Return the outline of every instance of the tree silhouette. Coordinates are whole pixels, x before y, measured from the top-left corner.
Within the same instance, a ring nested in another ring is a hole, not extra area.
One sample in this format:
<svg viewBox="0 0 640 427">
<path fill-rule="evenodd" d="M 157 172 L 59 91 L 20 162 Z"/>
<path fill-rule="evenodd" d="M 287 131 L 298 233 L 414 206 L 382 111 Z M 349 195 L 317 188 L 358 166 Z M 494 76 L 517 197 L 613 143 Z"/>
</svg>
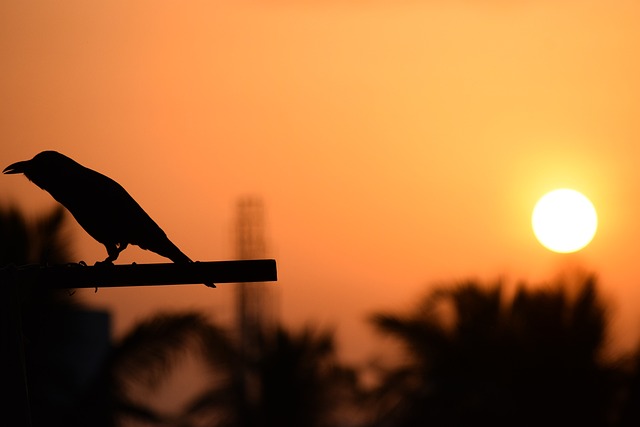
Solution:
<svg viewBox="0 0 640 427">
<path fill-rule="evenodd" d="M 31 419 L 34 426 L 73 426 L 86 415 L 78 406 L 96 368 L 92 363 L 98 363 L 94 353 L 87 356 L 86 351 L 94 352 L 81 341 L 88 338 L 82 332 L 93 335 L 87 328 L 92 316 L 83 311 L 67 291 L 38 288 L 28 283 L 20 285 L 16 299 L 9 298 L 6 304 L 19 306 L 9 308 L 19 314 L 24 346 L 26 371 Z M 16 207 L 0 207 L 0 266 L 6 268 L 10 266 L 62 264 L 70 261 L 70 246 L 64 231 L 66 212 L 61 206 L 56 206 L 48 212 L 32 220 L 28 219 Z"/>
<path fill-rule="evenodd" d="M 380 409 L 377 425 L 409 426 L 426 424 L 440 426 L 467 425 L 610 425 L 619 388 L 620 371 L 601 357 L 606 335 L 605 307 L 597 296 L 595 279 L 588 277 L 581 282 L 572 298 L 562 282 L 551 288 L 532 290 L 521 284 L 512 300 L 507 301 L 499 283 L 486 286 L 471 281 L 451 288 L 439 288 L 431 293 L 409 315 L 375 314 L 371 321 L 381 332 L 395 337 L 403 343 L 409 356 L 407 363 L 389 370 L 375 396 Z"/>
<path fill-rule="evenodd" d="M 620 403 L 618 422 L 619 427 L 630 427 L 640 425 L 640 346 L 637 346 L 634 352 L 629 357 L 625 358 L 624 366 L 626 375 L 625 387 L 623 389 L 623 394 Z"/>
<path fill-rule="evenodd" d="M 233 365 L 240 361 L 230 340 L 222 330 L 208 322 L 203 316 L 197 313 L 159 313 L 139 323 L 115 348 L 107 371 L 109 392 L 115 425 L 152 425 L 165 426 L 170 425 L 189 426 L 193 425 L 226 426 L 234 425 L 234 413 L 232 409 L 235 401 L 234 388 L 232 375 L 236 370 Z M 195 355 L 202 364 L 200 373 L 210 377 L 211 385 L 203 392 L 189 396 L 187 403 L 178 414 L 168 414 L 165 410 L 141 401 L 141 396 L 166 386 L 165 381 L 172 372 L 179 372 L 189 355 Z"/>
<path fill-rule="evenodd" d="M 60 264 L 70 262 L 70 246 L 68 240 L 64 234 L 63 229 L 65 218 L 65 211 L 63 207 L 58 205 L 52 210 L 31 222 L 15 207 L 0 206 L 0 267 L 12 264 L 18 266 L 30 264 Z"/>
<path fill-rule="evenodd" d="M 254 398 L 248 403 L 249 410 L 244 416 L 240 425 L 248 427 L 289 426 L 329 426 L 352 425 L 357 394 L 357 376 L 354 369 L 344 366 L 338 361 L 333 332 L 328 330 L 319 331 L 308 325 L 295 333 L 279 326 L 274 329 L 260 329 L 254 342 L 258 345 L 258 358 L 247 362 L 248 383 L 255 389 L 247 395 Z"/>
<path fill-rule="evenodd" d="M 219 328 L 209 323 L 202 315 L 195 313 L 159 314 L 138 324 L 115 349 L 109 369 L 115 425 L 131 422 L 136 425 L 225 426 L 252 427 L 285 426 L 327 426 L 354 425 L 343 421 L 353 415 L 356 378 L 354 371 L 337 362 L 333 333 L 307 327 L 296 333 L 291 332 L 280 326 L 273 329 L 256 331 L 255 342 L 260 357 L 246 357 L 239 349 L 239 345 Z M 211 385 L 205 392 L 193 397 L 179 414 L 165 414 L 162 410 L 140 401 L 141 393 L 162 387 L 166 378 L 183 363 L 188 354 L 201 355 L 210 375 Z"/>
</svg>

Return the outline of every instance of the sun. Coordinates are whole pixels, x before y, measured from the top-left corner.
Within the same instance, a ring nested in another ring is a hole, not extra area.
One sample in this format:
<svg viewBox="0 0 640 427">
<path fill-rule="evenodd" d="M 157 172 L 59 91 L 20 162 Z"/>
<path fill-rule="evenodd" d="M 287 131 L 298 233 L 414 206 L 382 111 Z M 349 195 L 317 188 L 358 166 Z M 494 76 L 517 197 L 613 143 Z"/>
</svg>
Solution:
<svg viewBox="0 0 640 427">
<path fill-rule="evenodd" d="M 552 191 L 542 196 L 533 209 L 532 218 L 532 225 L 535 236 L 542 245 L 552 251 L 562 253 L 569 253 L 578 251 L 590 243 L 596 233 L 598 222 L 596 210 L 590 200 L 580 192 L 570 189 L 563 188 Z"/>
</svg>

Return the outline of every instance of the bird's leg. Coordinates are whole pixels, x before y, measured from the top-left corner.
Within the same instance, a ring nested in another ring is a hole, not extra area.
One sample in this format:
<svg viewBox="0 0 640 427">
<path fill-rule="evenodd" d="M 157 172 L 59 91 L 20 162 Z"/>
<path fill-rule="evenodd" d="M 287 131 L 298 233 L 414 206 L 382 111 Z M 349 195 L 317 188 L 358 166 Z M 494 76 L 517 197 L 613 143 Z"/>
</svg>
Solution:
<svg viewBox="0 0 640 427">
<path fill-rule="evenodd" d="M 117 253 L 116 258 L 119 254 L 119 253 L 126 249 L 128 247 L 128 243 L 120 243 L 117 248 Z"/>
<path fill-rule="evenodd" d="M 113 261 L 115 261 L 123 250 L 127 248 L 128 243 L 122 243 L 118 244 L 104 244 L 108 254 L 108 256 L 105 260 L 101 262 L 97 262 L 96 264 L 113 264 Z"/>
<path fill-rule="evenodd" d="M 103 261 L 100 261 L 96 262 L 96 265 L 103 264 L 113 264 L 113 261 L 117 259 L 119 253 L 115 244 L 113 245 L 109 245 L 105 244 L 105 248 L 106 248 L 108 254 L 107 258 Z"/>
</svg>

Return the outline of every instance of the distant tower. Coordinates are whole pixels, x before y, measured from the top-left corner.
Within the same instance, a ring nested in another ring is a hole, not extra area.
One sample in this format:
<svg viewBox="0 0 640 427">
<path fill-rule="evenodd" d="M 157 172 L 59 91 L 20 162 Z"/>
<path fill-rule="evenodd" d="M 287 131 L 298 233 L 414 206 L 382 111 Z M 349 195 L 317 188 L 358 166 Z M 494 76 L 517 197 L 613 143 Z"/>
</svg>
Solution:
<svg viewBox="0 0 640 427">
<path fill-rule="evenodd" d="M 236 290 L 236 319 L 238 339 L 242 357 L 254 363 L 260 360 L 262 356 L 261 336 L 265 333 L 269 333 L 275 324 L 275 315 L 272 284 L 264 283 L 238 283 L 234 286 Z M 235 247 L 237 259 L 256 259 L 265 258 L 266 254 L 265 223 L 265 212 L 262 200 L 257 197 L 243 197 L 238 200 L 236 207 L 235 236 Z M 240 403 L 244 408 L 239 411 L 240 425 L 250 425 L 254 422 L 251 409 L 262 399 L 262 390 L 259 380 L 251 370 L 245 367 L 237 378 L 239 390 L 241 396 Z"/>
<path fill-rule="evenodd" d="M 269 283 L 238 283 L 236 287 L 236 315 L 238 330 L 242 341 L 245 345 L 252 339 L 251 335 L 259 330 L 271 327 L 275 320 L 275 314 L 273 297 Z M 236 241 L 237 259 L 260 259 L 266 257 L 265 220 L 265 212 L 262 200 L 257 197 L 242 197 L 237 204 L 237 214 L 235 227 Z"/>
</svg>

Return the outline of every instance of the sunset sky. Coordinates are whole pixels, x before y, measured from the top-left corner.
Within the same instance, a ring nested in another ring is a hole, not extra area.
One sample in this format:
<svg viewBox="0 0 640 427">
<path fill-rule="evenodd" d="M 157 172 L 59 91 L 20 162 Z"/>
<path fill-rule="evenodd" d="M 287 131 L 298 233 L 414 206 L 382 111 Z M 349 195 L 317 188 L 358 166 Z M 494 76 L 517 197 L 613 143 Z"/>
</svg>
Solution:
<svg viewBox="0 0 640 427">
<path fill-rule="evenodd" d="M 348 360 L 363 360 L 376 352 L 366 317 L 374 311 L 408 309 L 431 285 L 467 279 L 543 282 L 570 268 L 596 272 L 614 318 L 616 344 L 631 347 L 640 333 L 640 1 L 597 0 L 317 1 L 60 1 L 0 2 L 0 109 L 0 168 L 52 148 L 119 181 L 187 255 L 201 261 L 233 259 L 233 220 L 236 200 L 245 195 L 261 196 L 266 208 L 268 256 L 277 259 L 279 280 L 266 285 L 275 289 L 282 320 L 292 327 L 306 321 L 336 328 L 340 353 Z M 94 306 L 112 310 L 116 337 L 145 315 L 164 308 L 207 308 L 225 322 L 232 314 L 233 284 L 213 290 L 200 286 L 87 290 L 73 296 Z M 530 215 L 537 198 L 557 187 L 571 187 L 588 195 L 599 213 L 599 229 L 591 244 L 574 255 L 555 254 L 538 244 L 531 230 Z M 1 175 L 0 203 L 16 203 L 33 217 L 55 205 L 51 197 L 20 176 Z M 105 249 L 69 220 L 75 256 L 91 264 L 106 257 Z M 166 262 L 163 257 L 131 247 L 121 254 L 119 262 Z"/>
</svg>

